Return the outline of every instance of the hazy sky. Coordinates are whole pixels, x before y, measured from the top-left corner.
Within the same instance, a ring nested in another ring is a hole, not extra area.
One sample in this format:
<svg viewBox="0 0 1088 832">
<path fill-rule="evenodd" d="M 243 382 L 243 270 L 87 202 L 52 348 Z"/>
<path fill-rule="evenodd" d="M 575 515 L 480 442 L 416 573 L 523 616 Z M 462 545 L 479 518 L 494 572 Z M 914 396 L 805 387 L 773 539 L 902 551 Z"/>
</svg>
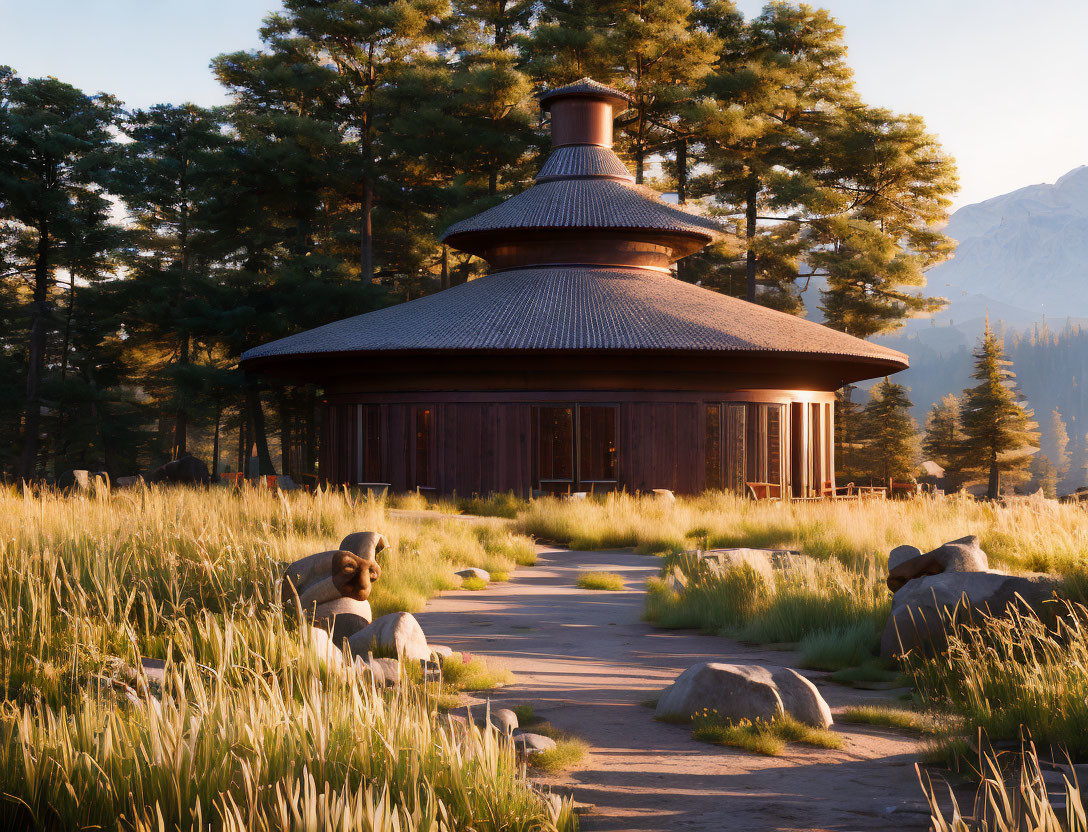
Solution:
<svg viewBox="0 0 1088 832">
<path fill-rule="evenodd" d="M 813 0 L 831 10 L 845 26 L 858 88 L 871 104 L 920 113 L 958 161 L 962 188 L 956 205 L 978 201 L 1029 184 L 1052 181 L 1074 167 L 1088 163 L 1088 112 L 1084 90 L 1088 68 L 1083 42 L 1088 26 L 1087 0 L 873 0 Z M 0 64 L 10 64 L 23 76 L 53 75 L 89 91 L 109 91 L 134 108 L 160 102 L 222 103 L 226 98 L 207 68 L 211 57 L 221 52 L 258 46 L 257 28 L 264 14 L 278 6 L 277 0 L 0 0 Z M 738 0 L 746 14 L 758 13 L 763 0 Z"/>
</svg>

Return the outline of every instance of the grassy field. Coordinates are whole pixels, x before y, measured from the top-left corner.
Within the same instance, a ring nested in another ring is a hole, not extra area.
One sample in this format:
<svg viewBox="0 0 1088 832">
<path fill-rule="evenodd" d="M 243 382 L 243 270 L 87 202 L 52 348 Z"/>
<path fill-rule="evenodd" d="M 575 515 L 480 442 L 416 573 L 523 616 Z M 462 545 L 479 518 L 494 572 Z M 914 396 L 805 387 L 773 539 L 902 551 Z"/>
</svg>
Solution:
<svg viewBox="0 0 1088 832">
<path fill-rule="evenodd" d="M 1059 572 L 1080 565 L 1088 553 L 1088 523 L 1083 507 L 1030 501 L 1008 507 L 958 498 L 855 502 L 806 502 L 752 501 L 719 491 L 671 502 L 619 493 L 587 500 L 538 499 L 526 504 L 517 517 L 521 532 L 581 549 L 634 548 L 648 554 L 673 553 L 702 546 L 794 549 L 821 560 L 834 558 L 848 566 L 865 568 L 874 559 L 884 566 L 889 549 L 906 542 L 925 550 L 968 534 L 977 534 L 992 564 L 1022 570 Z"/>
<path fill-rule="evenodd" d="M 343 492 L 287 495 L 260 490 L 236 492 L 141 489 L 73 496 L 0 491 L 0 829 L 49 828 L 204 829 L 360 828 L 382 832 L 448 829 L 542 830 L 574 828 L 569 804 L 557 811 L 526 781 L 524 768 L 493 732 L 454 729 L 434 712 L 438 694 L 407 683 L 393 692 L 374 690 L 356 674 L 332 671 L 313 656 L 307 630 L 284 618 L 278 603 L 279 563 L 332 547 L 348 532 L 375 529 L 392 543 L 372 599 L 376 614 L 419 609 L 434 592 L 457 585 L 453 567 L 474 566 L 502 572 L 533 559 L 533 543 L 497 522 L 394 519 L 380 503 L 355 499 Z M 129 675 L 144 656 L 167 661 L 161 698 L 145 694 L 143 677 Z M 482 669 L 466 667 L 461 685 L 471 687 Z"/>
</svg>

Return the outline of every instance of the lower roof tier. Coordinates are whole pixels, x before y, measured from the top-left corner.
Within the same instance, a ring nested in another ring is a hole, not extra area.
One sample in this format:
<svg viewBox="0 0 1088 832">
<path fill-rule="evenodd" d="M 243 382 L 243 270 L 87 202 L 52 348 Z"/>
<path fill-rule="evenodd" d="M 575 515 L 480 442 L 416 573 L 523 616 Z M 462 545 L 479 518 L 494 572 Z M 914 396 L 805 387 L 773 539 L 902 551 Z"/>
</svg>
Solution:
<svg viewBox="0 0 1088 832">
<path fill-rule="evenodd" d="M 908 367 L 907 357 L 900 352 L 853 337 L 812 322 L 686 283 L 660 271 L 632 268 L 558 267 L 509 269 L 419 299 L 336 322 L 259 346 L 242 354 L 245 367 L 271 369 L 288 359 L 433 353 L 526 354 L 691 354 L 791 358 L 852 364 L 852 370 L 841 375 L 845 382 L 887 374 Z"/>
</svg>

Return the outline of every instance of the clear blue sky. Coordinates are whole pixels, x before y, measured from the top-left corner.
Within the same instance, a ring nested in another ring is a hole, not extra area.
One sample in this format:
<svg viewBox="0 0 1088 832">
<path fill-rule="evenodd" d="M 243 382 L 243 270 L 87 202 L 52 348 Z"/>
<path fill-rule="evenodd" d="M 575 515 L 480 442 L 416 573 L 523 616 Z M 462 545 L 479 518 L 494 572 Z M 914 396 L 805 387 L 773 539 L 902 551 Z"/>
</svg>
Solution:
<svg viewBox="0 0 1088 832">
<path fill-rule="evenodd" d="M 1088 2 L 1073 0 L 828 0 L 813 3 L 829 8 L 844 25 L 859 89 L 870 103 L 920 114 L 958 160 L 963 190 L 956 204 L 973 202 L 1036 182 L 1050 181 L 1088 160 L 1088 108 L 1083 97 L 1088 65 L 1083 43 L 1088 26 Z M 134 108 L 163 101 L 214 104 L 226 101 L 222 90 L 211 76 L 208 60 L 217 53 L 258 46 L 257 27 L 265 14 L 279 5 L 275 0 L 0 0 L 0 60 L 25 76 L 53 75 L 89 91 L 109 91 Z M 758 14 L 762 0 L 738 0 L 745 14 Z"/>
</svg>

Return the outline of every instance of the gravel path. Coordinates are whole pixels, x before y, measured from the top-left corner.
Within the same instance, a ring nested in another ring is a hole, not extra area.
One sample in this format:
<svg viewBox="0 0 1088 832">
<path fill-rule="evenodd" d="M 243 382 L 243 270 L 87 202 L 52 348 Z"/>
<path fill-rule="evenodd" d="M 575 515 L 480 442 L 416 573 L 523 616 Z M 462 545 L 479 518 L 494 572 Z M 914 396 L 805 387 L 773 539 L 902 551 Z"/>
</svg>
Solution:
<svg viewBox="0 0 1088 832">
<path fill-rule="evenodd" d="M 431 641 L 480 655 L 515 672 L 518 684 L 488 694 L 495 706 L 528 703 L 555 726 L 583 737 L 592 751 L 580 767 L 545 780 L 558 791 L 571 791 L 577 800 L 596 807 L 583 819 L 584 830 L 882 830 L 909 832 L 930 828 L 913 767 L 921 743 L 916 737 L 894 731 L 842 724 L 835 726 L 847 739 L 843 750 L 833 751 L 790 745 L 781 757 L 771 758 L 694 741 L 687 727 L 654 722 L 652 709 L 644 706 L 688 666 L 705 660 L 796 666 L 797 654 L 756 649 L 727 639 L 653 629 L 641 620 L 645 580 L 657 571 L 656 559 L 627 552 L 584 552 L 541 548 L 537 566 L 515 572 L 511 581 L 479 592 L 451 592 L 431 601 L 418 618 Z M 815 679 L 833 711 L 865 701 L 888 701 L 885 694 L 860 691 Z M 576 588 L 578 574 L 587 570 L 607 570 L 624 575 L 627 591 L 597 592 Z"/>
</svg>

